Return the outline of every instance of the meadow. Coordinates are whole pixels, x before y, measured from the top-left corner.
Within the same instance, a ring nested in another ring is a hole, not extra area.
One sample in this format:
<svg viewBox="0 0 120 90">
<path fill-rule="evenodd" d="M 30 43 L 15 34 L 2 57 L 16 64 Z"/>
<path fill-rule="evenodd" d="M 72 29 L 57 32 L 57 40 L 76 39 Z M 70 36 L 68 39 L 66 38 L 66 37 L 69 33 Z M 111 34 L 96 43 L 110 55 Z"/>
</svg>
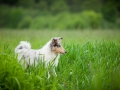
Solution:
<svg viewBox="0 0 120 90">
<path fill-rule="evenodd" d="M 83 31 L 77 30 L 60 30 L 62 31 L 56 30 L 39 30 L 18 30 L 0 29 L 0 90 L 120 90 L 120 30 L 81 30 Z M 53 76 L 48 79 L 46 74 L 47 70 L 44 66 L 45 65 L 41 64 L 36 68 L 31 67 L 26 70 L 25 71 L 19 63 L 18 63 L 14 53 L 14 48 L 18 45 L 21 40 L 29 41 L 34 49 L 37 49 L 41 47 L 53 37 L 56 37 L 59 36 L 63 37 L 62 46 L 66 49 L 67 53 L 63 55 L 61 55 L 59 62 L 58 67 L 56 67 L 57 77 L 53 77 Z"/>
</svg>

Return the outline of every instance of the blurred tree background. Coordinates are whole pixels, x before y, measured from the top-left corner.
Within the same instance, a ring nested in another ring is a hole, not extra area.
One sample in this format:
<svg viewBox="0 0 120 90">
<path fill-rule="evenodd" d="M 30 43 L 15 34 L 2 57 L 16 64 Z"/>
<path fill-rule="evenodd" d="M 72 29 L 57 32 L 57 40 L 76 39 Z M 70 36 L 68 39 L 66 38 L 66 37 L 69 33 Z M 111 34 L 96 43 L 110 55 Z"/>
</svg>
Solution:
<svg viewBox="0 0 120 90">
<path fill-rule="evenodd" d="M 0 0 L 0 28 L 23 29 L 66 29 L 99 29 L 120 28 L 120 0 Z"/>
</svg>

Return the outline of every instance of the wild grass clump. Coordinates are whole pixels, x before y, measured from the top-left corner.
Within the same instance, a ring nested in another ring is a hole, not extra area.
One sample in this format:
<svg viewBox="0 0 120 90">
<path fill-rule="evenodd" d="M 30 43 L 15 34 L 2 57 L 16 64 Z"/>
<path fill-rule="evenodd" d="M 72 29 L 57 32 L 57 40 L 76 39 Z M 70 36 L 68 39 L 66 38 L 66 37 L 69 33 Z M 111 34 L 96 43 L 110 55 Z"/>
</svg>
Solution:
<svg viewBox="0 0 120 90">
<path fill-rule="evenodd" d="M 17 61 L 14 54 L 10 48 L 10 47 L 5 45 L 0 51 L 0 89 L 5 90 L 56 90 L 81 90 L 119 90 L 120 88 L 120 47 L 118 43 L 105 41 L 100 41 L 98 42 L 93 42 L 95 43 L 88 42 L 82 45 L 77 44 L 65 45 L 65 47 L 68 53 L 64 55 L 61 55 L 61 58 L 60 58 L 58 67 L 56 69 L 57 73 L 57 77 L 55 77 L 51 76 L 49 80 L 47 77 L 47 69 L 44 68 L 42 63 L 36 68 L 30 67 L 26 70 L 22 68 L 22 67 Z"/>
</svg>

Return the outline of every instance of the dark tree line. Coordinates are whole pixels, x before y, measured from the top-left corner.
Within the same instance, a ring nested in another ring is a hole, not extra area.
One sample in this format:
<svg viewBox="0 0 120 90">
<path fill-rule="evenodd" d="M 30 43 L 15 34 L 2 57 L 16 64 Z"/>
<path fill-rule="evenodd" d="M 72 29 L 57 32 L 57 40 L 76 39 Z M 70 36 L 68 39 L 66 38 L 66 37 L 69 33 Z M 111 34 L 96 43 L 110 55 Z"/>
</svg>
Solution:
<svg viewBox="0 0 120 90">
<path fill-rule="evenodd" d="M 27 8 L 31 8 L 38 9 L 42 11 L 46 10 L 49 11 L 56 13 L 63 11 L 75 12 L 79 12 L 85 10 L 94 10 L 94 11 L 103 13 L 104 17 L 109 20 L 112 21 L 119 17 L 120 15 L 120 0 L 0 0 L 0 4 L 6 4 L 12 6 L 21 6 Z"/>
<path fill-rule="evenodd" d="M 109 22 L 109 26 L 111 24 L 115 25 L 120 26 L 120 0 L 0 0 L 0 13 L 1 11 L 0 19 L 1 17 L 0 25 L 2 26 L 6 24 L 6 22 L 7 22 L 11 21 L 10 17 L 11 19 L 13 16 L 17 18 L 18 17 L 14 14 L 17 14 L 19 18 L 18 19 L 13 18 L 16 22 L 20 21 L 20 15 L 22 19 L 26 16 L 22 17 L 21 15 L 25 15 L 19 12 L 23 12 L 23 13 L 27 12 L 25 10 L 37 11 L 39 14 L 38 14 L 35 12 L 37 14 L 32 15 L 35 16 L 40 14 L 40 13 L 44 12 L 49 14 L 49 13 L 54 15 L 59 14 L 62 12 L 77 13 L 79 13 L 85 11 L 91 11 L 91 10 L 99 14 L 99 13 L 103 16 L 101 17 L 105 20 L 104 23 L 107 22 L 105 21 Z M 14 11 L 10 11 L 9 8 L 9 7 L 14 8 L 16 8 L 16 10 L 12 9 Z M 24 8 L 23 9 L 23 11 L 20 11 L 19 8 L 20 7 Z M 8 12 L 12 13 L 11 15 L 10 13 L 10 16 Z M 6 8 L 6 11 L 3 9 Z M 5 19 L 4 17 L 6 17 L 6 21 Z M 4 7 L 1 6 L 6 6 Z M 15 20 L 19 20 L 17 21 Z"/>
</svg>

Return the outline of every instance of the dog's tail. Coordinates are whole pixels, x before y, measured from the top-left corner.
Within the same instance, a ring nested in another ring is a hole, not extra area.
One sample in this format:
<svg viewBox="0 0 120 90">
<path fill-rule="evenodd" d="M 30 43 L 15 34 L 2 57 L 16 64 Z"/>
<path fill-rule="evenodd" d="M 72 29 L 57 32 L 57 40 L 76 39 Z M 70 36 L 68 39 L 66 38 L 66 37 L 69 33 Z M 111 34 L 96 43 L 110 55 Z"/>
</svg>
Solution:
<svg viewBox="0 0 120 90">
<path fill-rule="evenodd" d="M 31 49 L 31 44 L 29 42 L 25 41 L 21 41 L 19 45 L 15 48 L 15 53 L 20 53 L 27 50 Z"/>
</svg>

